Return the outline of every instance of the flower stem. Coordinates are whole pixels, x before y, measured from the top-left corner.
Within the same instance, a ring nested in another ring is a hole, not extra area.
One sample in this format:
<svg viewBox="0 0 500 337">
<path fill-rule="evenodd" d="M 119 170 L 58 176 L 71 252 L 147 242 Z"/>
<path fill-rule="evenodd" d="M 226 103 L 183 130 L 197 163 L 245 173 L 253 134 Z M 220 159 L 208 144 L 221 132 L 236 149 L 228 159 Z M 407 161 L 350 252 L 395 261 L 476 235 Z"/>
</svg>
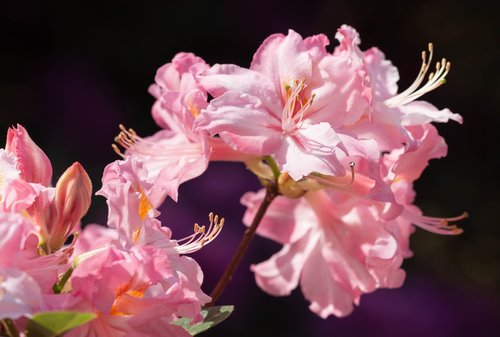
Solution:
<svg viewBox="0 0 500 337">
<path fill-rule="evenodd" d="M 266 187 L 266 194 L 250 226 L 246 230 L 240 243 L 225 271 L 219 280 L 211 294 L 212 299 L 210 303 L 205 306 L 212 306 L 219 298 L 231 279 L 236 269 L 247 250 L 250 242 L 256 232 L 257 228 L 271 203 L 279 193 L 277 186 L 274 182 L 270 182 Z"/>
<path fill-rule="evenodd" d="M 19 337 L 19 333 L 16 328 L 12 320 L 10 319 L 5 319 L 1 321 L 1 324 L 5 331 L 6 335 L 6 336 L 13 337 Z"/>
</svg>

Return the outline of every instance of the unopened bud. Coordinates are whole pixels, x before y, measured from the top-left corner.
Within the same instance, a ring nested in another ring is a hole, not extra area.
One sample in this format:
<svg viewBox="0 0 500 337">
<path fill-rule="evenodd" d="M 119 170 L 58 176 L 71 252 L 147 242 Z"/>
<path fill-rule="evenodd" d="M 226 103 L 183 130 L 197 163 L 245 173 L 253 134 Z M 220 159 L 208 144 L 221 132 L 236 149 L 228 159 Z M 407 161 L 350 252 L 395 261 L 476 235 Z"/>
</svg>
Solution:
<svg viewBox="0 0 500 337">
<path fill-rule="evenodd" d="M 16 156 L 18 168 L 20 172 L 20 177 L 28 183 L 38 183 L 46 187 L 50 185 L 52 174 L 52 169 L 50 161 L 43 151 L 35 144 L 24 127 L 18 124 L 17 127 L 10 127 L 7 134 L 7 139 L 5 148 L 7 152 L 11 153 Z"/>
<path fill-rule="evenodd" d="M 89 176 L 79 163 L 75 162 L 72 166 L 67 169 L 59 179 L 55 188 L 55 196 L 54 200 L 57 211 L 57 223 L 52 234 L 50 232 L 49 245 L 52 250 L 56 250 L 64 244 L 64 241 L 88 210 L 91 202 L 92 185 Z"/>
</svg>

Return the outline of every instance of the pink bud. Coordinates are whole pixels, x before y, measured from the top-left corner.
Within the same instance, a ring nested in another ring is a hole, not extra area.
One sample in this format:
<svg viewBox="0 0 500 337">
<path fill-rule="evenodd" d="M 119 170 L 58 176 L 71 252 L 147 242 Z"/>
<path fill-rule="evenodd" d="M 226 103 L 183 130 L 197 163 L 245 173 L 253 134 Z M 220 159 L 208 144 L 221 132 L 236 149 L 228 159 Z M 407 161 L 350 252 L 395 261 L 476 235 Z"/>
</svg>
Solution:
<svg viewBox="0 0 500 337">
<path fill-rule="evenodd" d="M 6 148 L 5 146 L 6 151 L 15 155 L 17 159 L 17 165 L 20 172 L 20 178 L 29 183 L 39 183 L 44 186 L 49 186 L 51 181 L 52 169 L 50 161 L 43 151 L 35 144 L 24 127 L 18 124 L 17 127 L 10 127 L 7 134 Z"/>
<path fill-rule="evenodd" d="M 57 222 L 50 234 L 49 242 L 49 246 L 53 251 L 59 249 L 64 243 L 64 241 L 88 210 L 91 202 L 92 185 L 89 176 L 83 168 L 80 163 L 76 162 L 67 169 L 59 179 L 55 188 L 55 196 L 54 200 L 57 211 Z"/>
</svg>

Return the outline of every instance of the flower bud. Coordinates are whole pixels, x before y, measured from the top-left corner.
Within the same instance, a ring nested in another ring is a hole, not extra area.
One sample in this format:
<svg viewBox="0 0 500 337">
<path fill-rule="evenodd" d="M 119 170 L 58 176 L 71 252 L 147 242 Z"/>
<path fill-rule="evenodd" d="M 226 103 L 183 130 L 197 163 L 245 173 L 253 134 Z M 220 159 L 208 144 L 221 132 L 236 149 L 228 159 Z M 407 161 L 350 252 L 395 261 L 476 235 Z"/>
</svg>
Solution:
<svg viewBox="0 0 500 337">
<path fill-rule="evenodd" d="M 10 127 L 7 134 L 6 148 L 5 146 L 6 151 L 13 154 L 17 159 L 17 166 L 20 172 L 20 178 L 29 183 L 38 183 L 44 186 L 49 186 L 51 181 L 52 173 L 52 169 L 50 161 L 43 151 L 35 144 L 24 127 L 18 124 L 17 127 Z"/>
<path fill-rule="evenodd" d="M 75 162 L 72 166 L 67 169 L 59 179 L 55 188 L 55 196 L 54 200 L 57 211 L 57 222 L 50 234 L 49 245 L 52 251 L 59 249 L 64 243 L 64 241 L 85 214 L 89 208 L 91 200 L 92 187 L 90 178 L 79 162 Z"/>
</svg>

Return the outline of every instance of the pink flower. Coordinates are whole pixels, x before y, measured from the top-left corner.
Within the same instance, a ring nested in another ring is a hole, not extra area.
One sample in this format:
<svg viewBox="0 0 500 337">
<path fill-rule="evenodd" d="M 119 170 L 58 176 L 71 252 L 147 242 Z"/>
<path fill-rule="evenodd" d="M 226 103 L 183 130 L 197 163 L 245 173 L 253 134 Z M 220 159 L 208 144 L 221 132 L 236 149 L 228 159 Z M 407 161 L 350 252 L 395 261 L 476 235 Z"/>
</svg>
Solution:
<svg viewBox="0 0 500 337">
<path fill-rule="evenodd" d="M 355 123 L 370 105 L 370 88 L 366 83 L 366 73 L 360 56 L 356 55 L 350 46 L 342 44 L 344 48 L 333 55 L 327 53 L 325 47 L 329 41 L 323 34 L 305 39 L 290 29 L 287 36 L 275 34 L 266 39 L 255 54 L 249 70 L 235 65 L 216 65 L 200 77 L 200 83 L 215 97 L 195 122 L 198 128 L 208 130 L 212 135 L 217 134 L 236 150 L 257 155 L 273 155 L 280 169 L 288 173 L 295 181 L 314 172 L 337 176 L 345 174 L 345 166 L 339 162 L 350 151 L 344 147 L 337 132 L 338 127 Z"/>
<path fill-rule="evenodd" d="M 125 155 L 133 155 L 143 160 L 149 174 L 147 178 L 148 182 L 153 183 L 158 187 L 158 202 L 162 202 L 166 195 L 177 201 L 179 185 L 202 174 L 207 168 L 209 160 L 245 160 L 249 155 L 243 155 L 231 150 L 227 145 L 216 139 L 210 139 L 205 131 L 193 131 L 193 122 L 207 105 L 207 92 L 197 83 L 196 78 L 209 67 L 201 58 L 189 53 L 178 53 L 171 62 L 159 68 L 155 79 L 156 83 L 150 86 L 150 92 L 158 99 L 153 106 L 152 115 L 158 125 L 164 129 L 149 137 L 139 137 L 132 129 L 128 130 L 121 126 L 122 131 L 116 139 L 117 143 L 126 149 Z M 115 151 L 124 157 L 115 145 Z"/>
<path fill-rule="evenodd" d="M 252 267 L 258 285 L 265 291 L 276 296 L 286 296 L 300 284 L 304 296 L 311 302 L 310 309 L 325 319 L 329 315 L 344 316 L 350 313 L 362 294 L 371 292 L 379 288 L 394 288 L 402 285 L 405 273 L 400 267 L 404 258 L 410 257 L 409 238 L 413 230 L 412 224 L 437 234 L 458 234 L 463 231 L 448 222 L 464 219 L 467 214 L 450 218 L 436 218 L 423 216 L 418 208 L 413 205 L 414 198 L 413 181 L 419 177 L 430 159 L 446 156 L 446 144 L 431 124 L 405 127 L 412 141 L 406 146 L 398 148 L 383 156 L 379 165 L 383 186 L 387 186 L 392 199 L 384 200 L 373 194 L 376 182 L 367 176 L 366 161 L 360 158 L 359 169 L 353 177 L 352 184 L 328 189 L 328 181 L 315 180 L 323 184 L 323 189 L 304 191 L 303 196 L 297 199 L 277 198 L 269 208 L 258 229 L 258 234 L 283 244 L 283 248 L 269 259 Z M 254 217 L 263 197 L 263 191 L 256 194 L 248 193 L 243 196 L 242 203 L 248 208 L 243 221 L 248 225 Z M 293 184 L 300 187 L 306 182 L 308 178 Z"/>
<path fill-rule="evenodd" d="M 135 156 L 131 156 L 122 161 L 116 161 L 108 165 L 105 169 L 102 180 L 103 186 L 98 194 L 106 197 L 109 209 L 108 218 L 108 225 L 118 231 L 119 238 L 123 247 L 130 247 L 134 245 L 149 246 L 160 248 L 174 248 L 183 253 L 189 253 L 200 249 L 206 244 L 214 240 L 222 229 L 223 221 L 219 222 L 217 217 L 210 217 L 210 228 L 195 225 L 194 234 L 184 239 L 179 240 L 179 246 L 176 241 L 171 239 L 172 234 L 169 228 L 161 226 L 161 223 L 155 218 L 160 214 L 155 208 L 158 204 L 159 195 L 157 191 L 158 186 L 147 182 L 148 172 L 142 161 Z"/>
<path fill-rule="evenodd" d="M 203 276 L 199 267 L 191 258 L 181 256 L 173 249 L 168 251 L 151 247 L 133 247 L 127 252 L 111 246 L 82 259 L 76 267 L 71 279 L 72 293 L 79 301 L 69 309 L 82 310 L 90 310 L 98 313 L 98 318 L 86 325 L 70 331 L 69 336 L 148 336 L 153 329 L 160 336 L 190 336 L 182 328 L 169 325 L 172 321 L 181 316 L 198 319 L 201 306 L 210 299 L 198 288 Z"/>
<path fill-rule="evenodd" d="M 359 48 L 359 34 L 351 27 L 344 25 L 338 30 L 337 35 L 342 37 L 345 44 L 350 45 L 361 60 L 367 73 L 367 82 L 370 86 L 372 95 L 371 108 L 354 124 L 346 126 L 345 132 L 356 134 L 359 139 L 375 139 L 381 151 L 388 151 L 399 147 L 401 143 L 406 143 L 410 141 L 409 136 L 403 126 L 418 125 L 433 122 L 446 122 L 452 120 L 462 123 L 461 116 L 453 113 L 447 109 L 439 110 L 430 103 L 417 100 L 422 96 L 444 84 L 451 64 L 444 59 L 436 63 L 436 72 L 429 75 L 430 79 L 422 85 L 432 63 L 433 51 L 433 46 L 429 43 L 429 54 L 422 52 L 422 65 L 417 77 L 410 87 L 398 94 L 397 82 L 399 78 L 398 70 L 390 61 L 386 59 L 384 53 L 375 47 L 362 52 Z M 335 53 L 342 49 L 342 45 L 336 48 Z"/>
<path fill-rule="evenodd" d="M 396 149 L 386 156 L 383 163 L 386 168 L 387 172 L 386 180 L 390 181 L 396 200 L 400 204 L 405 206 L 401 217 L 417 226 L 434 233 L 448 235 L 462 234 L 463 230 L 454 225 L 448 223 L 461 220 L 467 217 L 467 212 L 459 216 L 447 218 L 440 218 L 423 216 L 419 208 L 413 205 L 415 194 L 413 187 L 413 182 L 418 179 L 425 168 L 428 164 L 429 160 L 446 156 L 447 152 L 447 146 L 443 138 L 439 136 L 435 127 L 430 124 L 420 126 L 408 127 L 409 134 L 412 136 L 412 142 L 413 146 L 409 146 Z"/>
<path fill-rule="evenodd" d="M 311 302 L 310 309 L 323 318 L 333 315 L 340 317 L 347 315 L 353 310 L 353 304 L 359 304 L 360 296 L 380 288 L 394 288 L 402 285 L 405 274 L 400 268 L 403 258 L 410 256 L 408 238 L 412 231 L 410 223 L 398 220 L 386 221 L 382 220 L 380 207 L 367 201 L 359 200 L 352 202 L 352 197 L 340 196 L 327 190 L 306 193 L 303 198 L 294 200 L 278 197 L 270 207 L 266 216 L 258 229 L 258 233 L 283 244 L 283 248 L 268 260 L 252 266 L 257 283 L 267 293 L 277 296 L 286 296 L 300 284 L 304 296 Z M 248 209 L 243 221 L 248 224 L 263 196 L 262 192 L 256 194 L 248 193 L 243 196 L 242 202 Z"/>
</svg>

